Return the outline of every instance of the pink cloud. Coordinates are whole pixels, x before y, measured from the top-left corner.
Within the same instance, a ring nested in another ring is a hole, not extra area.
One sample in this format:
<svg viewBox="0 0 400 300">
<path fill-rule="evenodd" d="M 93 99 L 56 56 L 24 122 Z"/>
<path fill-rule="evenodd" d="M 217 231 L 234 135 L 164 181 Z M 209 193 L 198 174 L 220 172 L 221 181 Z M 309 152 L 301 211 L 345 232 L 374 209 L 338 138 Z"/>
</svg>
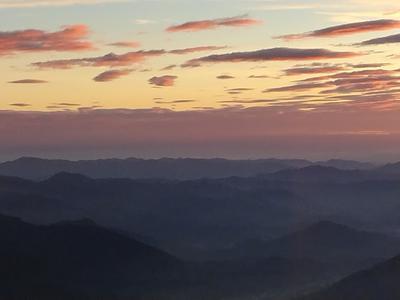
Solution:
<svg viewBox="0 0 400 300">
<path fill-rule="evenodd" d="M 69 59 L 53 60 L 33 63 L 32 65 L 39 68 L 68 69 L 74 67 L 114 67 L 129 66 L 134 64 L 143 62 L 150 57 L 154 57 L 169 54 L 175 54 L 182 55 L 196 52 L 218 50 L 226 47 L 208 46 L 201 46 L 199 47 L 188 48 L 182 49 L 178 49 L 167 51 L 163 49 L 157 50 L 143 50 L 130 52 L 123 54 L 110 53 L 103 56 L 95 57 L 90 57 L 74 59 Z"/>
<path fill-rule="evenodd" d="M 132 71 L 127 69 L 125 70 L 112 70 L 106 71 L 96 76 L 96 77 L 92 79 L 97 82 L 107 82 L 120 78 L 120 77 L 129 75 Z"/>
<path fill-rule="evenodd" d="M 121 42 L 116 42 L 108 44 L 110 46 L 126 48 L 135 48 L 140 47 L 141 44 L 139 42 L 135 41 L 119 41 Z"/>
<path fill-rule="evenodd" d="M 172 32 L 191 31 L 191 32 L 198 31 L 215 29 L 219 27 L 246 27 L 261 24 L 261 21 L 243 16 L 236 16 L 238 17 L 216 19 L 208 20 L 195 21 L 189 22 L 174 26 L 169 27 L 165 30 L 168 32 Z"/>
<path fill-rule="evenodd" d="M 343 66 L 332 66 L 326 65 L 328 66 L 310 67 L 297 67 L 284 70 L 285 74 L 289 76 L 303 75 L 308 74 L 328 73 L 332 73 L 345 70 L 347 68 Z"/>
<path fill-rule="evenodd" d="M 165 50 L 151 50 L 147 51 L 142 51 L 130 52 L 120 55 L 112 53 L 103 56 L 74 59 L 58 60 L 53 60 L 33 63 L 32 65 L 41 68 L 68 69 L 76 66 L 85 67 L 112 67 L 127 66 L 142 62 L 146 60 L 147 58 L 152 57 L 160 56 L 167 53 Z"/>
<path fill-rule="evenodd" d="M 286 48 L 274 48 L 270 49 L 265 49 L 247 52 L 236 52 L 232 53 L 211 55 L 187 61 L 186 63 L 181 66 L 186 67 L 198 67 L 205 63 L 215 63 L 228 62 L 232 63 L 237 62 L 249 62 L 272 61 L 287 61 L 329 59 L 347 58 L 360 55 L 360 53 L 350 52 L 339 52 L 322 49 L 308 49 Z"/>
<path fill-rule="evenodd" d="M 80 51 L 93 49 L 93 45 L 91 42 L 86 40 L 89 33 L 88 27 L 85 25 L 70 25 L 72 26 L 67 26 L 60 31 L 54 32 L 47 32 L 35 29 L 30 29 L 19 31 L 0 32 L 0 55 L 7 55 L 19 52 L 59 51 Z"/>
<path fill-rule="evenodd" d="M 331 83 L 305 83 L 303 84 L 299 84 L 281 87 L 268 89 L 264 91 L 264 93 L 275 92 L 280 92 L 299 91 L 304 91 L 308 90 L 317 89 L 328 87 L 334 85 Z"/>
<path fill-rule="evenodd" d="M 163 87 L 169 87 L 174 86 L 175 82 L 175 80 L 179 77 L 175 76 L 169 75 L 166 75 L 158 77 L 153 77 L 149 79 L 149 83 L 156 86 Z"/>
<path fill-rule="evenodd" d="M 325 37 L 332 37 L 348 35 L 361 33 L 375 31 L 389 30 L 393 29 L 400 28 L 400 21 L 383 19 L 379 20 L 360 22 L 352 23 L 329 27 L 322 29 L 309 32 L 305 33 L 298 34 L 284 35 L 275 38 L 286 40 L 288 41 L 293 40 L 297 40 L 306 38 Z"/>
</svg>

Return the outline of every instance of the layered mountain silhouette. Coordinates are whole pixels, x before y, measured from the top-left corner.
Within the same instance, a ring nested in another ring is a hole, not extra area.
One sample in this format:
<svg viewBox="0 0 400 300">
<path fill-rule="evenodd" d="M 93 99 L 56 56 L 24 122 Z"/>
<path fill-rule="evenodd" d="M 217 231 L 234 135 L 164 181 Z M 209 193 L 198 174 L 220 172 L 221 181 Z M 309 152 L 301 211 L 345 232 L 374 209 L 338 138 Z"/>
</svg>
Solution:
<svg viewBox="0 0 400 300">
<path fill-rule="evenodd" d="M 52 160 L 28 157 L 24 157 L 13 161 L 5 162 L 0 165 L 0 175 L 15 176 L 35 180 L 42 180 L 61 172 L 79 173 L 94 178 L 157 178 L 180 179 L 219 178 L 235 176 L 245 177 L 260 174 L 276 172 L 282 170 L 292 168 L 301 168 L 314 165 L 328 166 L 346 170 L 357 169 L 363 170 L 374 168 L 372 164 L 354 161 L 338 160 L 321 161 L 316 163 L 305 160 L 297 159 L 270 159 L 248 160 L 206 159 L 176 159 L 168 158 L 148 160 L 132 158 L 124 159 L 83 160 L 79 161 L 57 160 Z"/>
<path fill-rule="evenodd" d="M 238 297 L 247 297 L 251 295 L 275 295 L 280 294 L 293 295 L 300 291 L 309 289 L 317 284 L 333 281 L 342 271 L 333 265 L 324 264 L 310 259 L 290 259 L 273 257 L 257 260 L 240 260 L 200 263 L 184 262 L 162 251 L 137 241 L 117 232 L 99 226 L 89 219 L 74 221 L 64 221 L 53 225 L 43 226 L 33 225 L 12 217 L 0 216 L 0 235 L 2 239 L 2 246 L 0 250 L 1 278 L 0 299 L 147 299 L 216 299 Z"/>
<path fill-rule="evenodd" d="M 286 300 L 310 293 L 310 299 L 379 299 L 365 298 L 360 287 L 366 284 L 372 289 L 373 271 L 350 274 L 378 263 L 375 274 L 388 281 L 379 281 L 379 286 L 368 295 L 398 295 L 395 284 L 389 279 L 396 277 L 396 260 L 379 263 L 400 253 L 400 241 L 395 235 L 400 222 L 398 214 L 400 191 L 400 179 L 398 174 L 360 163 L 336 160 L 309 164 L 304 161 L 294 161 L 295 165 L 266 170 L 266 166 L 249 169 L 252 161 L 233 162 L 235 166 L 223 174 L 210 167 L 233 161 L 211 160 L 201 168 L 178 168 L 168 178 L 167 170 L 192 161 L 172 160 L 141 161 L 149 172 L 146 176 L 132 177 L 145 174 L 143 169 L 117 167 L 126 160 L 117 161 L 115 169 L 106 167 L 103 174 L 94 160 L 86 163 L 97 165 L 89 172 L 70 173 L 73 169 L 59 170 L 58 161 L 23 159 L 34 163 L 38 169 L 32 169 L 27 177 L 0 176 L 0 214 L 15 216 L 19 218 L 0 216 L 0 235 L 2 239 L 0 250 L 0 281 L 0 299 L 66 300 L 71 299 L 199 300 L 244 299 Z M 170 163 L 156 179 L 147 164 L 151 162 L 158 166 L 161 161 Z M 211 178 L 183 180 L 178 178 L 198 178 L 209 173 L 213 169 Z M 75 167 L 83 162 L 60 161 Z M 40 169 L 49 162 L 54 163 L 57 167 Z M 91 178 L 90 173 L 96 171 L 99 178 Z M 228 174 L 240 174 L 244 176 L 225 177 Z M 23 166 L 14 175 L 25 172 Z M 112 170 L 126 170 L 122 174 Z"/>
<path fill-rule="evenodd" d="M 354 263 L 366 261 L 370 259 L 381 259 L 388 258 L 400 253 L 400 239 L 395 238 L 380 234 L 357 230 L 343 225 L 328 221 L 321 221 L 304 229 L 270 241 L 260 241 L 257 243 L 242 243 L 231 249 L 230 255 L 238 257 L 264 257 L 277 256 L 291 258 L 315 259 L 321 261 L 351 262 Z"/>
<path fill-rule="evenodd" d="M 267 179 L 295 182 L 307 182 L 322 183 L 326 182 L 333 183 L 339 183 L 358 182 L 376 180 L 400 180 L 400 173 L 379 171 L 380 169 L 371 170 L 351 169 L 347 170 L 328 166 L 322 166 L 318 165 L 316 166 L 312 166 L 295 169 L 287 169 L 264 175 Z"/>
<path fill-rule="evenodd" d="M 247 239 L 270 239 L 298 229 L 301 224 L 309 224 L 326 219 L 371 231 L 395 231 L 400 221 L 397 214 L 400 191 L 400 180 L 390 179 L 360 179 L 355 173 L 368 171 L 346 171 L 322 167 L 309 167 L 305 169 L 282 171 L 274 174 L 243 178 L 235 177 L 220 179 L 204 179 L 183 181 L 159 179 L 134 180 L 130 179 L 95 179 L 79 174 L 59 173 L 45 180 L 37 182 L 11 177 L 0 177 L 0 213 L 20 217 L 27 221 L 39 224 L 55 223 L 64 220 L 90 218 L 100 225 L 153 238 L 160 243 L 150 243 L 154 245 L 161 245 L 175 254 L 191 259 L 197 259 L 204 255 L 212 259 L 204 251 L 220 249 Z M 303 176 L 280 176 L 289 172 L 307 174 Z M 324 180 L 311 180 L 321 178 L 321 169 L 329 174 Z M 340 178 L 343 174 L 349 178 L 343 182 Z M 338 174 L 339 178 L 330 174 Z"/>
<path fill-rule="evenodd" d="M 400 287 L 399 283 L 400 273 L 400 255 L 383 263 L 377 265 L 367 270 L 358 272 L 315 294 L 300 299 L 303 300 L 352 300 L 356 299 L 369 300 L 395 300 L 400 299 Z"/>
<path fill-rule="evenodd" d="M 388 164 L 384 166 L 379 168 L 380 173 L 381 172 L 395 174 L 400 174 L 400 162 L 397 163 L 389 164 Z"/>
<path fill-rule="evenodd" d="M 0 216 L 0 233 L 2 244 L 0 251 L 1 270 L 0 275 L 2 283 L 0 287 L 0 298 L 29 296 L 46 299 L 50 297 L 62 297 L 70 295 L 105 296 L 113 296 L 115 292 L 124 287 L 138 287 L 133 291 L 139 295 L 145 291 L 140 286 L 141 282 L 148 281 L 157 286 L 158 277 L 172 269 L 177 268 L 182 264 L 179 260 L 164 252 L 127 237 L 114 231 L 97 226 L 93 221 L 85 220 L 74 222 L 64 222 L 48 226 L 39 226 L 26 223 L 16 218 Z"/>
</svg>

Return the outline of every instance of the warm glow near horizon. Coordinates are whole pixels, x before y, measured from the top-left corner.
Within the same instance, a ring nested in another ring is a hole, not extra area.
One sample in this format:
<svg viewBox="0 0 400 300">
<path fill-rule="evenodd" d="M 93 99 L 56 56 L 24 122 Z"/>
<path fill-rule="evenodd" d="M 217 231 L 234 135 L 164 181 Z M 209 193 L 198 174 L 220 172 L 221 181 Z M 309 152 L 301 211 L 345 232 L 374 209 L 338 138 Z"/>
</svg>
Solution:
<svg viewBox="0 0 400 300">
<path fill-rule="evenodd" d="M 197 1 L 179 0 L 89 0 L 83 1 L 61 0 L 0 0 L 0 90 L 0 137 L 3 141 L 3 158 L 26 154 L 61 155 L 67 153 L 65 146 L 71 147 L 74 157 L 135 154 L 141 156 L 158 156 L 164 153 L 174 156 L 224 156 L 235 157 L 290 156 L 318 158 L 327 156 L 387 160 L 400 158 L 400 121 L 400 51 L 400 4 L 396 1 L 339 0 L 334 2 L 326 0 L 201 0 Z M 316 139 L 322 146 L 313 147 L 311 136 L 324 136 L 323 140 Z M 241 149 L 248 140 L 255 151 Z M 292 136 L 303 136 L 300 142 Z M 384 138 L 386 147 L 379 145 Z"/>
</svg>

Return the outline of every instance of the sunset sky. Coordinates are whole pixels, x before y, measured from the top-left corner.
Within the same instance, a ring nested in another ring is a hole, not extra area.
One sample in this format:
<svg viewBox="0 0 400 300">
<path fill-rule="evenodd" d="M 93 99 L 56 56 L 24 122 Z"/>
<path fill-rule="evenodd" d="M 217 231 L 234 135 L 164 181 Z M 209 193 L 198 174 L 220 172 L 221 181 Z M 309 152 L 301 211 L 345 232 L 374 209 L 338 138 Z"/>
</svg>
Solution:
<svg viewBox="0 0 400 300">
<path fill-rule="evenodd" d="M 235 158 L 298 157 L 311 159 L 342 158 L 381 161 L 400 160 L 400 6 L 396 0 L 196 0 L 0 0 L 0 161 L 25 155 L 72 158 L 125 157 L 129 156 L 146 157 L 222 157 Z"/>
</svg>

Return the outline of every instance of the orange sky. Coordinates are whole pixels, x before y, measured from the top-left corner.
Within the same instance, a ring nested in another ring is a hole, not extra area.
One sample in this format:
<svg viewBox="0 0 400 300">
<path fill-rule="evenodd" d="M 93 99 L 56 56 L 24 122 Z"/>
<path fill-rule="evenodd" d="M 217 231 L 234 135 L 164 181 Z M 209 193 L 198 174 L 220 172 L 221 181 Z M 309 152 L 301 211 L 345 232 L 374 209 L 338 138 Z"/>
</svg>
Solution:
<svg viewBox="0 0 400 300">
<path fill-rule="evenodd" d="M 0 16 L 3 21 L 0 30 L 0 114 L 0 136 L 8 145 L 0 145 L 3 158 L 22 154 L 88 156 L 138 155 L 262 157 L 268 156 L 315 157 L 333 156 L 385 160 L 400 159 L 399 126 L 399 81 L 400 5 L 395 1 L 338 0 L 333 3 L 325 0 L 281 1 L 232 0 L 170 1 L 124 1 L 20 0 L 16 1 L 0 0 Z M 310 146 L 313 135 L 320 147 Z M 337 138 L 340 142 L 337 148 L 330 146 Z M 241 145 L 246 140 L 248 147 Z M 237 151 L 230 149 L 235 144 Z"/>
</svg>

